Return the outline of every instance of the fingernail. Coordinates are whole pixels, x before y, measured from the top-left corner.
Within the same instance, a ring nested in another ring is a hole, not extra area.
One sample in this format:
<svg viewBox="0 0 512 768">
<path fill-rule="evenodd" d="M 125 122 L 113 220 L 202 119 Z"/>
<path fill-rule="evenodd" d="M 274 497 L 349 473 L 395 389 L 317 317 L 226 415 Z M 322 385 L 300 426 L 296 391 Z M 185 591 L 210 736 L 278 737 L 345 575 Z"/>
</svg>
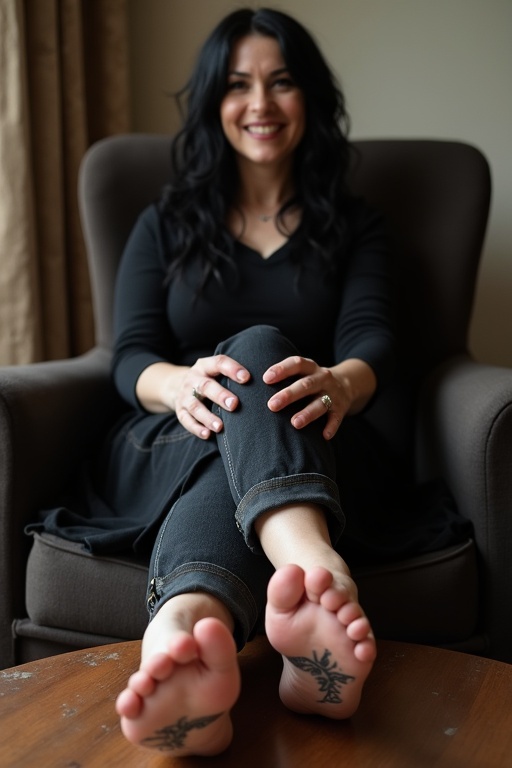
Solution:
<svg viewBox="0 0 512 768">
<path fill-rule="evenodd" d="M 221 423 L 218 421 L 214 421 L 212 424 L 212 428 L 215 432 L 219 432 L 221 428 Z"/>
<path fill-rule="evenodd" d="M 244 381 L 245 383 L 248 379 L 248 375 L 246 371 L 241 370 L 237 372 L 237 380 L 243 383 Z"/>
<path fill-rule="evenodd" d="M 230 411 L 235 405 L 235 403 L 236 401 L 234 397 L 228 397 L 225 401 L 226 408 L 227 407 Z"/>
<path fill-rule="evenodd" d="M 278 398 L 272 398 L 269 402 L 269 406 L 277 409 L 281 407 L 282 403 L 282 401 Z"/>
<path fill-rule="evenodd" d="M 265 373 L 265 379 L 266 383 L 270 383 L 274 381 L 276 379 L 276 375 L 274 371 L 270 370 Z"/>
<path fill-rule="evenodd" d="M 210 431 L 207 429 L 203 429 L 200 434 L 203 439 L 207 439 L 209 437 Z"/>
<path fill-rule="evenodd" d="M 303 427 L 304 425 L 304 419 L 301 417 L 295 417 L 292 422 L 293 426 L 298 429 Z"/>
</svg>

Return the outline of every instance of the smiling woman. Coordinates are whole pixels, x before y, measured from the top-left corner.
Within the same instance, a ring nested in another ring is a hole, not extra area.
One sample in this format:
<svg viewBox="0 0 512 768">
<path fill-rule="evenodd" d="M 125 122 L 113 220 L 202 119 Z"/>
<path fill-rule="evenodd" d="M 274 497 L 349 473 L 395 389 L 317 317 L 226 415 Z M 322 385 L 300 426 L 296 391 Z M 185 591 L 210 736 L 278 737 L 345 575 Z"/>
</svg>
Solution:
<svg viewBox="0 0 512 768">
<path fill-rule="evenodd" d="M 116 702 L 124 735 L 135 744 L 161 749 L 163 735 L 179 731 L 183 738 L 164 742 L 172 755 L 215 754 L 227 748 L 232 736 L 230 711 L 240 692 L 237 652 L 251 636 L 266 606 L 266 635 L 284 662 L 280 696 L 288 708 L 338 719 L 354 713 L 376 654 L 375 640 L 338 542 L 350 505 L 342 511 L 337 475 L 344 476 L 344 495 L 356 477 L 345 462 L 353 436 L 365 428 L 354 418 L 372 399 L 390 371 L 394 355 L 388 253 L 380 217 L 347 194 L 346 173 L 350 154 L 343 97 L 313 38 L 293 18 L 269 9 L 236 11 L 221 22 L 204 45 L 188 86 L 184 126 L 172 145 L 173 178 L 159 200 L 142 213 L 127 244 L 116 282 L 113 376 L 119 392 L 130 406 L 108 436 L 88 495 L 91 517 L 66 529 L 62 509 L 48 512 L 45 525 L 104 551 L 129 546 L 151 558 L 148 604 L 151 620 L 143 639 L 141 665 Z M 380 471 L 362 460 L 356 464 L 371 475 L 362 483 L 373 489 Z M 329 697 L 319 696 L 318 688 L 328 681 Z"/>
<path fill-rule="evenodd" d="M 189 81 L 177 98 L 186 120 L 173 145 L 173 163 L 176 179 L 169 191 L 168 206 L 169 216 L 186 223 L 180 230 L 183 248 L 174 252 L 169 267 L 171 275 L 182 272 L 187 253 L 197 252 L 203 263 L 205 284 L 224 254 L 229 254 L 233 246 L 232 234 L 267 258 L 294 233 L 298 246 L 291 259 L 301 260 L 304 248 L 312 248 L 326 268 L 345 233 L 345 222 L 337 213 L 346 195 L 345 183 L 351 150 L 347 137 L 349 124 L 344 97 L 335 77 L 310 34 L 290 16 L 266 8 L 256 12 L 237 11 L 223 19 L 209 36 L 201 50 Z M 241 174 L 250 167 L 251 184 L 241 182 Z M 219 228 L 218 222 L 226 223 L 226 229 Z M 281 161 L 283 173 L 277 170 Z"/>
<path fill-rule="evenodd" d="M 302 93 L 293 80 L 285 64 L 281 50 L 275 39 L 258 35 L 253 35 L 242 38 L 235 44 L 230 61 L 227 92 L 221 104 L 221 121 L 225 136 L 236 152 L 239 172 L 243 173 L 244 161 L 262 164 L 286 176 L 293 161 L 293 153 L 304 135 L 305 119 L 304 97 Z"/>
<path fill-rule="evenodd" d="M 135 231 L 123 263 L 118 286 L 115 376 L 121 391 L 149 412 L 165 415 L 161 425 L 196 436 L 193 465 L 199 461 L 201 440 L 208 460 L 194 471 L 195 483 L 179 495 L 155 545 L 149 601 L 153 618 L 144 637 L 141 666 L 117 700 L 123 732 L 131 742 L 158 747 L 163 733 L 185 725 L 188 736 L 171 748 L 175 755 L 220 753 L 232 740 L 230 710 L 238 695 L 240 683 L 233 638 L 243 643 L 267 596 L 266 631 L 272 645 L 284 657 L 280 696 L 289 709 L 341 719 L 355 712 L 376 652 L 375 641 L 344 559 L 332 545 L 344 525 L 335 477 L 343 462 L 341 423 L 369 403 L 393 353 L 385 247 L 379 220 L 347 196 L 345 181 L 349 153 L 343 97 L 312 38 L 296 21 L 278 11 L 237 11 L 221 22 L 205 44 L 189 84 L 186 121 L 173 146 L 174 179 L 158 207 L 164 250 L 156 259 L 169 265 L 166 273 L 141 283 L 140 265 L 148 269 L 144 230 L 154 230 L 154 210 Z M 162 348 L 156 356 L 151 349 L 157 327 L 140 329 L 139 318 L 152 316 L 169 322 Z M 329 683 L 330 696 L 318 699 L 318 668 Z M 169 298 L 162 303 L 161 284 L 169 284 Z M 170 481 L 170 463 L 158 475 Z M 203 523 L 213 521 L 207 537 Z M 253 560 L 253 550 L 267 557 Z"/>
<path fill-rule="evenodd" d="M 238 197 L 228 215 L 228 225 L 234 236 L 256 250 L 265 258 L 271 255 L 292 235 L 300 223 L 300 209 L 296 206 L 286 207 L 281 220 L 281 228 L 277 227 L 277 214 L 293 196 L 293 167 L 294 153 L 303 138 L 305 127 L 305 107 L 303 93 L 294 81 L 284 61 L 280 46 L 275 38 L 254 34 L 242 38 L 235 43 L 230 60 L 227 90 L 220 108 L 221 123 L 226 139 L 234 150 L 240 181 Z M 272 222 L 274 226 L 261 227 Z"/>
<path fill-rule="evenodd" d="M 220 753 L 232 739 L 230 711 L 241 689 L 236 652 L 250 638 L 264 612 L 267 637 L 283 663 L 280 697 L 289 709 L 339 719 L 355 712 L 376 654 L 375 640 L 345 558 L 353 546 L 404 550 L 400 534 L 381 545 L 377 527 L 394 512 L 404 468 L 396 466 L 389 446 L 359 414 L 376 398 L 394 370 L 395 347 L 389 251 L 381 216 L 348 193 L 346 180 L 350 154 L 343 95 L 313 39 L 297 21 L 275 10 L 236 10 L 219 24 L 205 43 L 189 83 L 183 128 L 172 145 L 173 178 L 155 203 L 142 212 L 127 243 L 116 280 L 113 380 L 128 406 L 110 432 L 88 485 L 89 518 L 62 508 L 48 512 L 45 529 L 77 539 L 103 554 L 128 547 L 151 558 L 148 600 L 150 622 L 143 638 L 141 665 L 116 702 L 123 732 L 130 741 L 179 755 Z"/>
</svg>

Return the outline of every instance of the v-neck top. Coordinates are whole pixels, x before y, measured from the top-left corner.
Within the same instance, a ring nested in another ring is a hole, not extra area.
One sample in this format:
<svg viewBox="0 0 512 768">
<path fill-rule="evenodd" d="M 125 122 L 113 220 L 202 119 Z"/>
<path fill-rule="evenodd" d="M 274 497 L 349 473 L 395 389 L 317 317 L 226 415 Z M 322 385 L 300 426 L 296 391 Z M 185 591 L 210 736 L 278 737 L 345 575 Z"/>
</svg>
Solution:
<svg viewBox="0 0 512 768">
<path fill-rule="evenodd" d="M 294 343 L 300 354 L 326 366 L 354 357 L 364 360 L 374 369 L 379 385 L 389 376 L 394 364 L 394 340 L 390 256 L 381 216 L 361 202 L 353 200 L 349 205 L 347 235 L 340 245 L 334 273 L 327 273 L 314 251 L 302 253 L 300 274 L 294 257 L 299 241 L 294 235 L 266 259 L 248 245 L 235 240 L 232 260 L 220 263 L 221 281 L 211 277 L 199 296 L 196 289 L 201 275 L 198 263 L 190 264 L 182 277 L 167 280 L 169 243 L 164 242 L 166 229 L 160 225 L 158 206 L 152 205 L 141 214 L 127 243 L 117 278 L 114 318 L 115 337 L 113 366 L 114 380 L 121 395 L 133 406 L 140 407 L 135 392 L 136 382 L 143 370 L 153 363 L 165 361 L 191 366 L 198 358 L 212 355 L 219 342 L 246 328 L 259 324 L 276 326 Z"/>
<path fill-rule="evenodd" d="M 278 247 L 271 253 L 265 257 L 256 249 L 241 241 L 236 241 L 236 245 L 241 249 L 245 249 L 248 253 L 252 254 L 259 259 L 265 261 L 269 261 L 270 259 L 277 260 L 281 258 L 286 258 L 289 251 L 290 240 L 293 238 L 293 235 L 285 241 L 282 245 Z M 281 252 L 285 251 L 284 257 Z"/>
</svg>

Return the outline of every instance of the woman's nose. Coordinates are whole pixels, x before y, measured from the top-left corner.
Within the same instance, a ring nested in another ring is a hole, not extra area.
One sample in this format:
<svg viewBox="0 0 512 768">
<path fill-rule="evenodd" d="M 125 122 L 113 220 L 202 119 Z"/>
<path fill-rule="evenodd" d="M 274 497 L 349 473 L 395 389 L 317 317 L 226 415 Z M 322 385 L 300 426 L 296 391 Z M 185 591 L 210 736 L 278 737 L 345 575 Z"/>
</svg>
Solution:
<svg viewBox="0 0 512 768">
<path fill-rule="evenodd" d="M 264 112 L 268 109 L 270 102 L 270 96 L 266 87 L 262 84 L 258 84 L 252 89 L 250 107 L 253 111 L 259 113 Z"/>
</svg>

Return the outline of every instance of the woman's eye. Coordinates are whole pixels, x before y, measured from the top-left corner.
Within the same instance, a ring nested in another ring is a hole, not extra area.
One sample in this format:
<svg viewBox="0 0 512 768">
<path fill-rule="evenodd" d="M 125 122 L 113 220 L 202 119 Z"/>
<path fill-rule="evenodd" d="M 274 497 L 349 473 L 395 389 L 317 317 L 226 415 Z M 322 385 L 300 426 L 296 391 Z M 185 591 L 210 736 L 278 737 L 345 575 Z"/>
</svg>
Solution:
<svg viewBox="0 0 512 768">
<path fill-rule="evenodd" d="M 243 81 L 232 81 L 228 83 L 227 90 L 230 91 L 244 90 L 246 87 L 246 83 Z"/>
<path fill-rule="evenodd" d="M 289 89 L 295 87 L 295 84 L 292 79 L 287 77 L 283 77 L 276 80 L 273 84 L 275 88 L 282 89 Z"/>
</svg>

